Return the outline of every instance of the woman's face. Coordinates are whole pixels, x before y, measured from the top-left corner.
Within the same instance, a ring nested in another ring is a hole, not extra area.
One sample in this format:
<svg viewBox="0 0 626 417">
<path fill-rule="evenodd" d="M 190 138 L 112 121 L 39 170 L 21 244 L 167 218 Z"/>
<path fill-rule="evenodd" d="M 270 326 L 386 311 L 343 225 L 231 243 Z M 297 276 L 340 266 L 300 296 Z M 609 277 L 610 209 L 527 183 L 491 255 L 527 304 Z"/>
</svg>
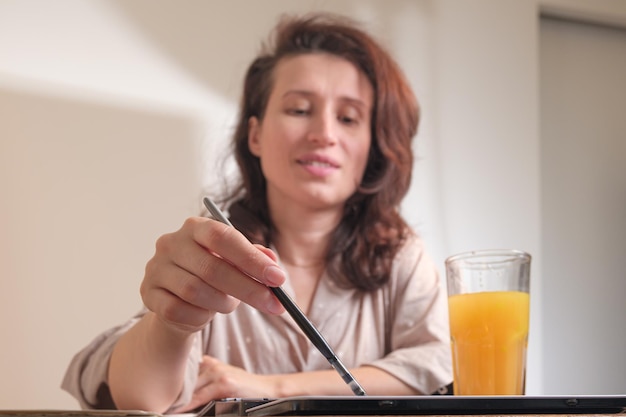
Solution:
<svg viewBox="0 0 626 417">
<path fill-rule="evenodd" d="M 248 142 L 251 153 L 260 158 L 262 170 L 267 182 L 268 198 L 271 205 L 295 203 L 315 209 L 340 208 L 355 191 L 361 182 L 367 162 L 371 141 L 371 123 L 373 100 L 373 89 L 367 77 L 347 60 L 330 54 L 305 54 L 282 59 L 274 70 L 274 83 L 263 119 L 252 117 L 249 121 L 249 135 Z"/>
</svg>

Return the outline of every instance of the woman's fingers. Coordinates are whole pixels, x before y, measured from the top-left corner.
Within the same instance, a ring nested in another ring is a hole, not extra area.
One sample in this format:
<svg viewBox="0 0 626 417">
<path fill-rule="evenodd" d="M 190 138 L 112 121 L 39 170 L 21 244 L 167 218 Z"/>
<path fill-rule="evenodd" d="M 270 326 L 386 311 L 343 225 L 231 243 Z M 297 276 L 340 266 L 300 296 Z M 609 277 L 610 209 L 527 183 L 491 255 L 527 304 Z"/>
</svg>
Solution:
<svg viewBox="0 0 626 417">
<path fill-rule="evenodd" d="M 286 277 L 276 263 L 276 256 L 271 250 L 252 244 L 240 233 L 233 228 L 207 218 L 189 218 L 177 232 L 164 235 L 157 240 L 155 254 L 146 266 L 145 276 L 141 286 L 141 294 L 147 308 L 156 313 L 164 321 L 185 329 L 200 329 L 210 321 L 216 312 L 229 313 L 242 301 L 268 313 L 281 314 L 284 309 L 265 284 L 280 285 Z"/>
<path fill-rule="evenodd" d="M 255 247 L 260 250 L 273 260 L 274 262 L 278 262 L 278 256 L 275 254 L 276 253 L 269 248 L 268 248 L 259 244 L 254 244 Z"/>
<path fill-rule="evenodd" d="M 203 219 L 198 226 L 193 228 L 194 240 L 207 249 L 222 258 L 245 274 L 268 286 L 281 286 L 287 277 L 277 264 L 275 258 L 270 256 L 265 251 L 250 243 L 245 236 L 235 229 L 231 227 L 210 219 Z M 198 221 L 193 218 L 189 221 Z"/>
</svg>

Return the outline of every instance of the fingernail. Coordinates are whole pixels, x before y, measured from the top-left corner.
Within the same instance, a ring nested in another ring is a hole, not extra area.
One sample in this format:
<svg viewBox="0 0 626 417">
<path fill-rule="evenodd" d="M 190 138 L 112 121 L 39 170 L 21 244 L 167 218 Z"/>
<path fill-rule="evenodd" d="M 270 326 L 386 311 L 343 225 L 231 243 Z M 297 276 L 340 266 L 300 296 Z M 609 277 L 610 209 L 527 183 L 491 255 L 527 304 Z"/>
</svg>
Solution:
<svg viewBox="0 0 626 417">
<path fill-rule="evenodd" d="M 284 271 L 278 267 L 273 265 L 265 268 L 263 276 L 265 283 L 270 286 L 280 286 L 285 281 L 286 277 Z"/>
</svg>

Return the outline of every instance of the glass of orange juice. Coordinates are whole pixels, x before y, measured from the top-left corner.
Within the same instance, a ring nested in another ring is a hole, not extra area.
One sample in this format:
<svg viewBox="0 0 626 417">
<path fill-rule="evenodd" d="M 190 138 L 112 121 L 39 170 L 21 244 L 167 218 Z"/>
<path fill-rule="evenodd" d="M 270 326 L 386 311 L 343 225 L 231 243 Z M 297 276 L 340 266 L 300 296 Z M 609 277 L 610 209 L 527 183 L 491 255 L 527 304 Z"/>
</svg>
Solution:
<svg viewBox="0 0 626 417">
<path fill-rule="evenodd" d="M 526 358 L 529 324 L 529 289 L 531 256 L 523 251 L 513 250 L 482 250 L 453 255 L 445 260 L 447 285 L 455 395 L 523 395 L 525 391 Z"/>
</svg>

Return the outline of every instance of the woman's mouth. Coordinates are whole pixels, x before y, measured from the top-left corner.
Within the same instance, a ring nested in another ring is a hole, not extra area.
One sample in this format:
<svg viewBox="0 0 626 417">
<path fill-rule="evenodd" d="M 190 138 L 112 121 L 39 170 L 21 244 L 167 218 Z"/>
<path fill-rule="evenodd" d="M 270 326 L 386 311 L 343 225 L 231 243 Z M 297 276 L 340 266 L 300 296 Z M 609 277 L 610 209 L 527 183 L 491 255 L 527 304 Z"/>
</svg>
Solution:
<svg viewBox="0 0 626 417">
<path fill-rule="evenodd" d="M 336 167 L 332 164 L 327 162 L 317 161 L 301 161 L 300 163 L 303 165 L 315 166 L 322 167 L 333 168 Z"/>
<path fill-rule="evenodd" d="M 307 172 L 315 176 L 319 177 L 323 177 L 328 175 L 335 171 L 339 168 L 339 164 L 338 164 L 329 158 L 318 156 L 310 156 L 308 157 L 301 158 L 296 161 L 307 171 Z"/>
</svg>

